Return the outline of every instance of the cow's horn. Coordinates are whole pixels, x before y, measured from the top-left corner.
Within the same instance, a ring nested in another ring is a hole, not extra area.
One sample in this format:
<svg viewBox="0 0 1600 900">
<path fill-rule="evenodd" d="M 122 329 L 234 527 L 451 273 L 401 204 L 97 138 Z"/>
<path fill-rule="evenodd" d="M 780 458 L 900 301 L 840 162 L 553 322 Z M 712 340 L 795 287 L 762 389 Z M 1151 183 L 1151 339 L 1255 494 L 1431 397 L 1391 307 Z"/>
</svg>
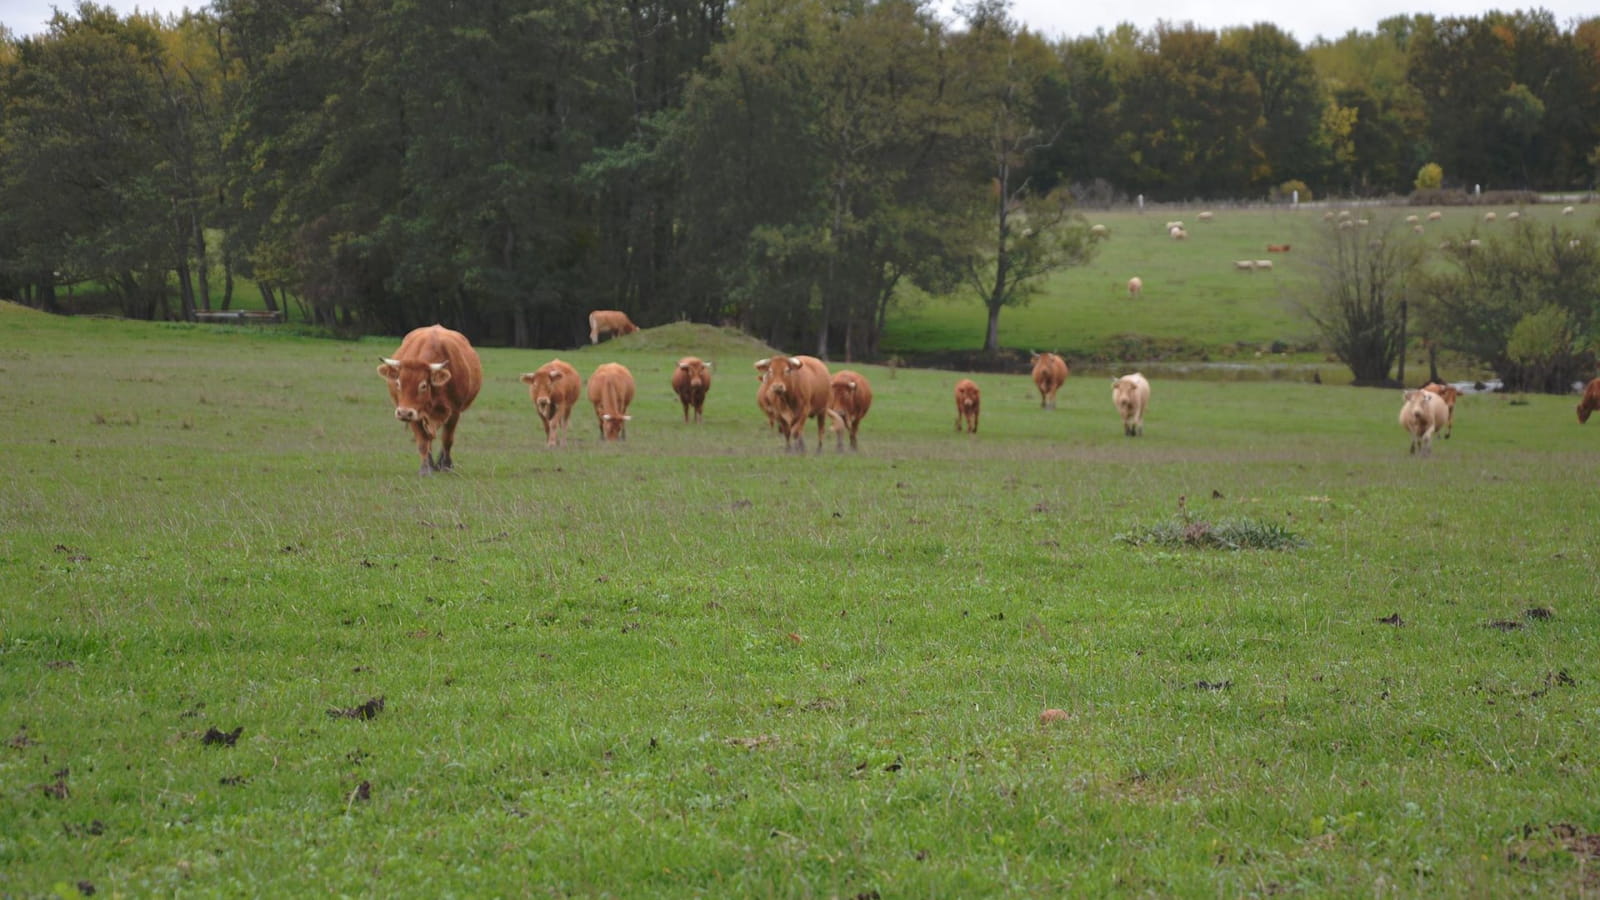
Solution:
<svg viewBox="0 0 1600 900">
<path fill-rule="evenodd" d="M 387 365 L 398 368 L 400 366 L 400 362 L 395 359 L 383 357 L 380 356 L 380 361 Z"/>
<path fill-rule="evenodd" d="M 447 360 L 435 363 L 430 363 L 429 366 L 432 371 L 438 371 L 448 366 L 449 361 Z"/>
<path fill-rule="evenodd" d="M 800 359 L 797 357 L 789 357 L 789 365 L 791 369 L 799 368 L 802 364 Z"/>
<path fill-rule="evenodd" d="M 771 357 L 756 361 L 755 368 L 760 369 L 764 369 L 771 365 Z"/>
</svg>

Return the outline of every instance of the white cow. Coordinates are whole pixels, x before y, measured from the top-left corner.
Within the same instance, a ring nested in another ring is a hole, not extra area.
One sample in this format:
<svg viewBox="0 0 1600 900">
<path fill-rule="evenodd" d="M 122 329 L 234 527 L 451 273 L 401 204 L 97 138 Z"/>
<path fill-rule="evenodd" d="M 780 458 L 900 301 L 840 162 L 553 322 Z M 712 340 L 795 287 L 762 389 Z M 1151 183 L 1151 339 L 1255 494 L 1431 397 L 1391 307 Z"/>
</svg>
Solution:
<svg viewBox="0 0 1600 900">
<path fill-rule="evenodd" d="M 1142 419 L 1148 404 L 1150 391 L 1149 383 L 1141 373 L 1133 373 L 1114 380 L 1112 384 L 1112 399 L 1122 418 L 1125 435 L 1130 437 L 1143 435 Z"/>
<path fill-rule="evenodd" d="M 1422 390 L 1405 390 L 1403 394 L 1404 401 L 1398 417 L 1399 424 L 1411 435 L 1410 453 L 1431 456 L 1431 443 L 1433 436 L 1448 425 L 1449 410 L 1445 400 L 1433 393 Z"/>
</svg>

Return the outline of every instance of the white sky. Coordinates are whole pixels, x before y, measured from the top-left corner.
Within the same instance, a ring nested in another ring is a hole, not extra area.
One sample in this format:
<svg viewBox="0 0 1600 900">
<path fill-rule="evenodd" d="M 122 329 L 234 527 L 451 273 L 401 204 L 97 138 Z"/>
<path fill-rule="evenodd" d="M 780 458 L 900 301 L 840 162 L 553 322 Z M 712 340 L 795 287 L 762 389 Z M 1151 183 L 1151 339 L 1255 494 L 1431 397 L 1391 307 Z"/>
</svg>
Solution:
<svg viewBox="0 0 1600 900">
<path fill-rule="evenodd" d="M 1490 10 L 1547 9 L 1564 30 L 1580 17 L 1600 15 L 1600 5 L 1593 0 L 1551 0 L 1533 6 L 1468 0 L 1314 0 L 1143 0 L 1134 4 L 1123 0 L 1013 0 L 1013 16 L 1048 37 L 1077 37 L 1128 22 L 1147 32 L 1161 19 L 1177 24 L 1191 21 L 1204 28 L 1216 30 L 1264 21 L 1274 23 L 1307 46 L 1318 36 L 1336 39 L 1352 29 L 1371 31 L 1381 19 L 1400 13 L 1429 13 L 1440 16 L 1479 15 Z M 54 4 L 69 12 L 77 8 L 74 0 L 0 0 L 0 22 L 18 36 L 44 32 Z M 178 0 L 100 0 L 124 14 L 136 10 L 169 14 L 205 4 Z M 952 10 L 960 0 L 939 0 L 940 9 Z"/>
</svg>

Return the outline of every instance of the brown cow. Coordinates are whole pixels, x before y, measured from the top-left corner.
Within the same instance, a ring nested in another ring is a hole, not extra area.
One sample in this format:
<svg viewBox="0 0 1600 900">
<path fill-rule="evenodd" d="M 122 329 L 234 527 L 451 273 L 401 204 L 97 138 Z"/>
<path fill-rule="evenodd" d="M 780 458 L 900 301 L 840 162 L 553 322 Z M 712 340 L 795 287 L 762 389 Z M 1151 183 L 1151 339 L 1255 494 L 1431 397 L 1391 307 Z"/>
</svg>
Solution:
<svg viewBox="0 0 1600 900">
<path fill-rule="evenodd" d="M 596 310 L 589 313 L 590 334 L 591 344 L 598 343 L 600 336 L 609 334 L 618 336 L 630 334 L 639 330 L 624 312 L 613 310 Z"/>
<path fill-rule="evenodd" d="M 602 440 L 626 440 L 626 423 L 632 419 L 626 412 L 635 395 L 635 383 L 630 371 L 618 363 L 606 363 L 599 365 L 590 377 L 588 385 L 588 397 L 594 406 Z"/>
<path fill-rule="evenodd" d="M 1422 390 L 1435 394 L 1445 401 L 1447 412 L 1446 423 L 1442 432 L 1441 437 L 1448 439 L 1453 429 L 1453 415 L 1456 402 L 1460 395 L 1460 391 L 1452 386 L 1438 383 L 1431 383 L 1423 386 Z"/>
<path fill-rule="evenodd" d="M 690 409 L 693 408 L 695 423 L 703 422 L 703 404 L 711 383 L 711 363 L 703 361 L 696 357 L 685 357 L 680 359 L 672 375 L 671 384 L 683 406 L 685 423 L 689 422 Z"/>
<path fill-rule="evenodd" d="M 870 408 L 872 401 L 872 390 L 866 378 L 858 373 L 850 370 L 843 370 L 832 377 L 828 412 L 835 419 L 836 449 L 843 451 L 844 432 L 848 431 L 851 451 L 858 451 L 857 436 L 860 423 Z"/>
<path fill-rule="evenodd" d="M 980 406 L 980 392 L 978 386 L 969 379 L 961 379 L 956 383 L 954 392 L 957 414 L 955 421 L 955 430 L 962 431 L 965 424 L 967 432 L 975 434 L 978 429 Z"/>
<path fill-rule="evenodd" d="M 543 424 L 547 438 L 547 448 L 564 444 L 571 414 L 579 396 L 581 378 L 573 366 L 556 358 L 534 372 L 521 375 L 520 380 L 529 386 L 530 398 Z"/>
<path fill-rule="evenodd" d="M 436 325 L 414 330 L 407 334 L 392 358 L 384 357 L 376 372 L 388 382 L 396 418 L 412 430 L 421 460 L 420 475 L 453 469 L 452 450 L 455 432 L 461 413 L 470 407 L 481 386 L 483 377 L 480 359 L 464 335 Z M 432 444 L 436 433 L 441 437 L 441 451 L 436 460 L 432 454 Z"/>
<path fill-rule="evenodd" d="M 1600 378 L 1596 378 L 1587 384 L 1577 409 L 1577 414 L 1580 424 L 1585 424 L 1591 413 L 1600 407 Z"/>
<path fill-rule="evenodd" d="M 1289 253 L 1291 249 L 1291 244 L 1269 244 L 1265 246 L 1268 253 Z"/>
<path fill-rule="evenodd" d="M 821 454 L 830 396 L 830 382 L 828 369 L 820 360 L 810 356 L 784 357 L 779 356 L 759 361 L 755 366 L 765 372 L 768 400 L 780 432 L 784 436 L 786 451 L 805 453 L 803 430 L 808 417 L 817 419 L 817 452 Z"/>
<path fill-rule="evenodd" d="M 767 379 L 769 360 L 760 360 L 755 365 L 757 370 L 758 386 L 756 398 L 758 407 L 766 417 L 769 429 L 777 428 L 776 411 L 770 399 L 770 385 Z"/>
<path fill-rule="evenodd" d="M 1063 385 L 1069 374 L 1069 367 L 1063 358 L 1056 354 L 1048 353 L 1035 353 L 1032 359 L 1032 377 L 1041 396 L 1041 408 L 1056 409 L 1056 393 Z"/>
</svg>

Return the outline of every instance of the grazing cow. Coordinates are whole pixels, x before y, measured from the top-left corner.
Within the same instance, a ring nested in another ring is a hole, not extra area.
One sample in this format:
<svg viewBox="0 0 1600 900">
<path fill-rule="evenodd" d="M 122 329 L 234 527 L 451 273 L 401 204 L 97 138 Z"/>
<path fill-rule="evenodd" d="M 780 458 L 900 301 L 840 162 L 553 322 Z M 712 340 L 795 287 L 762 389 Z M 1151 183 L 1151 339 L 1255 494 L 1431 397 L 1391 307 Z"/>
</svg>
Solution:
<svg viewBox="0 0 1600 900">
<path fill-rule="evenodd" d="M 619 336 L 630 334 L 639 330 L 624 312 L 613 310 L 596 310 L 589 313 L 590 335 L 591 344 L 598 343 L 600 337 L 607 334 Z"/>
<path fill-rule="evenodd" d="M 1142 293 L 1143 284 L 1141 277 L 1135 276 L 1128 279 L 1127 288 L 1130 298 L 1138 298 Z"/>
<path fill-rule="evenodd" d="M 1122 418 L 1125 435 L 1130 437 L 1142 435 L 1143 431 L 1142 419 L 1148 405 L 1150 390 L 1148 382 L 1141 373 L 1134 373 L 1115 379 L 1112 383 L 1112 393 L 1113 401 Z"/>
<path fill-rule="evenodd" d="M 1398 417 L 1399 424 L 1411 435 L 1410 453 L 1431 456 L 1431 439 L 1448 421 L 1448 411 L 1445 401 L 1435 394 L 1424 390 L 1408 390 L 1403 392 L 1404 401 Z"/>
<path fill-rule="evenodd" d="M 452 450 L 455 432 L 461 413 L 470 407 L 482 384 L 482 366 L 478 356 L 464 335 L 437 325 L 414 330 L 407 334 L 392 358 L 382 357 L 376 372 L 388 382 L 397 420 L 407 425 L 413 433 L 421 460 L 420 475 L 453 469 Z M 432 454 L 432 444 L 436 433 L 441 437 L 441 450 L 436 460 Z"/>
<path fill-rule="evenodd" d="M 1269 244 L 1265 246 L 1268 253 L 1289 253 L 1291 249 L 1291 244 Z"/>
<path fill-rule="evenodd" d="M 955 430 L 962 431 L 964 426 L 966 431 L 973 434 L 977 433 L 980 410 L 980 392 L 978 387 L 971 379 L 961 379 L 956 383 L 954 391 L 956 408 Z"/>
<path fill-rule="evenodd" d="M 703 361 L 696 357 L 686 357 L 679 360 L 671 379 L 672 386 L 683 406 L 685 423 L 689 422 L 690 411 L 692 406 L 695 423 L 703 422 L 703 404 L 711 383 L 711 363 Z"/>
<path fill-rule="evenodd" d="M 630 371 L 618 363 L 604 363 L 597 367 L 589 379 L 588 396 L 595 409 L 602 440 L 626 440 L 626 423 L 632 419 L 626 412 L 635 395 L 635 383 Z"/>
<path fill-rule="evenodd" d="M 1600 377 L 1590 381 L 1586 386 L 1579 404 L 1576 409 L 1579 423 L 1584 425 L 1593 411 L 1600 408 Z"/>
<path fill-rule="evenodd" d="M 1069 374 L 1069 367 L 1063 358 L 1056 353 L 1034 353 L 1032 360 L 1032 378 L 1041 396 L 1041 408 L 1056 409 L 1056 393 L 1063 385 Z"/>
<path fill-rule="evenodd" d="M 521 382 L 528 385 L 530 398 L 543 424 L 547 438 L 547 448 L 564 444 L 571 415 L 580 395 L 581 379 L 576 369 L 562 360 L 555 359 L 533 372 L 520 375 Z"/>
<path fill-rule="evenodd" d="M 804 427 L 808 417 L 817 419 L 817 453 L 822 453 L 822 441 L 829 416 L 830 382 L 828 368 L 820 360 L 809 356 L 787 357 L 779 356 L 756 362 L 757 369 L 764 371 L 770 410 L 785 441 L 785 451 L 804 453 Z"/>
<path fill-rule="evenodd" d="M 851 451 L 858 450 L 857 435 L 860 423 L 870 408 L 872 401 L 872 391 L 869 383 L 865 377 L 851 370 L 843 370 L 832 377 L 828 410 L 833 419 L 836 436 L 836 449 L 843 451 L 844 432 L 848 431 Z"/>
<path fill-rule="evenodd" d="M 1453 415 L 1456 402 L 1460 395 L 1460 391 L 1452 386 L 1445 384 L 1431 383 L 1424 386 L 1422 390 L 1432 393 L 1440 397 L 1446 403 L 1447 416 L 1441 437 L 1448 439 L 1453 429 Z"/>
</svg>

